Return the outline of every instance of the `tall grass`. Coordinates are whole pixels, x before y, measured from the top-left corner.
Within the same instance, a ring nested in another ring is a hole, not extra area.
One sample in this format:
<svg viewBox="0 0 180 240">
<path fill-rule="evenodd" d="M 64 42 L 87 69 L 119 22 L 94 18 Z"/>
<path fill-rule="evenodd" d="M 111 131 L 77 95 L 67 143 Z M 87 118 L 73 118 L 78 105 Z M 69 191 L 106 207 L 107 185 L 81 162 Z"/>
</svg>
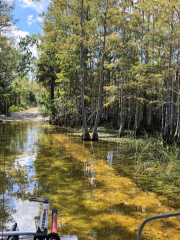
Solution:
<svg viewBox="0 0 180 240">
<path fill-rule="evenodd" d="M 135 178 L 145 182 L 148 184 L 149 188 L 153 189 L 157 192 L 171 196 L 179 196 L 180 192 L 180 151 L 179 147 L 165 145 L 162 140 L 159 136 L 151 136 L 145 135 L 140 138 L 135 138 L 130 134 L 126 135 L 126 137 L 118 138 L 117 135 L 117 130 L 115 136 L 115 131 L 106 131 L 106 129 L 102 127 L 99 133 L 99 140 L 106 141 L 115 142 L 119 144 L 121 151 L 121 155 L 134 161 L 135 171 L 136 176 Z"/>
</svg>

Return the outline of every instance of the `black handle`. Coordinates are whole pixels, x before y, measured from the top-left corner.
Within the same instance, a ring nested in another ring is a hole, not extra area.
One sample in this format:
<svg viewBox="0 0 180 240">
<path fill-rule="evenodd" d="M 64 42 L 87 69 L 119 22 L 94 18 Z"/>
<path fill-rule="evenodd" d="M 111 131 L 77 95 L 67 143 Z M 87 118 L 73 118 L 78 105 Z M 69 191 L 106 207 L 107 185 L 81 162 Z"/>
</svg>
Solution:
<svg viewBox="0 0 180 240">
<path fill-rule="evenodd" d="M 33 197 L 29 197 L 28 200 L 31 201 L 37 202 L 50 203 L 50 199 L 40 198 Z"/>
</svg>

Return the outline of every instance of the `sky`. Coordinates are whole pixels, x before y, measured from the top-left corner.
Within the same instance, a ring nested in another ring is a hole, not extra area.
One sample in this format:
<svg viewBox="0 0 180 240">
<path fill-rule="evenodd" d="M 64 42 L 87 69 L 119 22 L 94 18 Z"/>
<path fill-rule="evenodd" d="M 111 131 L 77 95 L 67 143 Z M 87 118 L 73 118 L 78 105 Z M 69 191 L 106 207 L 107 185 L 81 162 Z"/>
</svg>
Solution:
<svg viewBox="0 0 180 240">
<path fill-rule="evenodd" d="M 43 18 L 39 15 L 42 13 L 47 11 L 48 3 L 49 5 L 50 0 L 41 0 L 37 1 L 33 0 L 14 0 L 15 2 L 15 8 L 13 11 L 13 15 L 17 22 L 15 26 L 12 26 L 11 33 L 15 39 L 16 43 L 18 43 L 20 39 L 20 37 L 24 37 L 27 35 L 31 35 L 39 33 L 43 34 L 42 28 Z M 37 56 L 36 47 L 32 48 L 33 55 Z"/>
<path fill-rule="evenodd" d="M 18 21 L 16 25 L 22 32 L 27 32 L 31 35 L 40 32 L 42 32 L 42 28 L 41 27 L 43 20 L 43 18 L 38 15 L 44 12 L 46 12 L 49 1 L 47 0 L 36 1 L 28 0 L 15 0 L 15 8 L 13 12 L 14 18 L 19 20 Z"/>
</svg>

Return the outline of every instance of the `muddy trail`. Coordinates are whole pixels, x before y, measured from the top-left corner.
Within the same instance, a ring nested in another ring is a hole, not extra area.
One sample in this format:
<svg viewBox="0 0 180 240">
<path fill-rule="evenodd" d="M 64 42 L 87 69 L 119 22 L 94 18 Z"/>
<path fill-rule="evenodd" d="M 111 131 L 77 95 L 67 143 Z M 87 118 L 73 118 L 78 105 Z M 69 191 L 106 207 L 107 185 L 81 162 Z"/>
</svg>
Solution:
<svg viewBox="0 0 180 240">
<path fill-rule="evenodd" d="M 11 121 L 35 121 L 39 122 L 44 121 L 49 121 L 49 117 L 42 117 L 38 111 L 38 108 L 36 107 L 32 108 L 30 108 L 30 109 L 18 112 L 13 112 L 9 115 L 11 116 L 0 115 L 0 122 Z"/>
</svg>

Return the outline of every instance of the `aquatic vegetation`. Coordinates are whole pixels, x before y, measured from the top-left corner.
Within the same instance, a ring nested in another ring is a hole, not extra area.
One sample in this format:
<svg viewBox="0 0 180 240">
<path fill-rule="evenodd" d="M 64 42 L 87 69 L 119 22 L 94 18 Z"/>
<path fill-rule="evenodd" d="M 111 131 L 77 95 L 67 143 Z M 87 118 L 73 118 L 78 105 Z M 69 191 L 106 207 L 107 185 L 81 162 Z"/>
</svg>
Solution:
<svg viewBox="0 0 180 240">
<path fill-rule="evenodd" d="M 179 187 L 180 185 L 180 178 L 179 180 L 180 172 L 180 167 L 179 163 L 180 159 L 180 149 L 175 146 L 170 146 L 164 145 L 160 138 L 150 137 L 146 137 L 138 139 L 131 138 L 127 137 L 120 138 L 104 138 L 104 137 L 100 140 L 105 141 L 116 142 L 119 146 L 121 155 L 135 162 L 135 171 L 138 177 L 144 181 L 145 176 L 147 182 L 151 183 L 149 184 L 151 191 L 154 187 L 154 182 L 156 182 L 156 186 L 160 182 L 162 182 L 163 188 L 163 194 L 166 194 L 170 196 L 179 197 L 180 191 Z M 161 190 L 156 187 L 156 192 L 162 193 L 162 185 Z"/>
<path fill-rule="evenodd" d="M 166 175 L 173 172 L 178 177 L 178 169 L 175 164 L 174 149 L 166 149 L 158 139 L 156 143 L 153 139 L 134 139 L 124 138 L 120 139 L 116 138 L 114 142 L 108 141 L 106 137 L 97 142 L 83 142 L 81 138 L 63 132 L 63 129 L 56 126 L 51 126 L 45 123 L 34 123 L 22 124 L 18 123 L 15 125 L 9 124 L 7 130 L 12 133 L 11 137 L 7 145 L 11 146 L 7 152 L 6 159 L 8 163 L 6 166 L 6 189 L 8 198 L 13 200 L 13 206 L 7 200 L 7 209 L 18 209 L 17 213 L 12 214 L 12 218 L 21 221 L 18 217 L 18 212 L 25 208 L 25 206 L 29 206 L 26 199 L 30 196 L 43 197 L 51 199 L 51 210 L 55 207 L 59 210 L 58 221 L 58 232 L 61 234 L 76 234 L 80 240 L 129 239 L 135 240 L 137 237 L 137 232 L 144 219 L 151 216 L 179 210 L 179 199 L 177 196 L 177 191 L 178 187 L 170 182 Z M 143 233 L 146 239 L 170 239 L 173 233 L 174 239 L 178 239 L 179 233 L 179 222 L 177 217 L 173 219 L 164 221 L 158 221 L 147 225 Z M 32 225 L 37 225 L 38 213 L 30 221 Z M 3 155 L 1 154 L 0 162 L 1 170 L 3 166 Z M 35 207 L 30 205 L 32 213 Z M 30 220 L 30 212 L 27 212 L 27 216 Z M 7 217 L 7 226 L 10 221 L 9 217 Z M 160 147 L 161 146 L 160 152 L 156 154 Z M 4 181 L 1 177 L 0 182 Z"/>
<path fill-rule="evenodd" d="M 125 172 L 126 175 L 134 175 L 135 182 L 140 182 L 142 181 L 147 183 L 148 189 L 153 190 L 162 194 L 167 194 L 168 196 L 179 197 L 180 191 L 179 187 L 180 185 L 180 167 L 179 163 L 180 159 L 180 150 L 178 147 L 171 145 L 164 145 L 162 139 L 158 137 L 145 135 L 144 137 L 138 138 L 131 137 L 131 134 L 127 134 L 125 137 L 119 138 L 117 136 L 117 131 L 114 129 L 108 129 L 106 125 L 100 127 L 99 136 L 100 141 L 111 143 L 116 143 L 120 150 L 119 150 L 121 157 L 125 157 L 125 162 L 128 159 L 134 162 L 135 169 L 131 169 L 127 168 Z M 115 169 L 119 168 L 117 163 L 113 165 Z M 75 136 L 78 133 L 74 133 Z"/>
</svg>

